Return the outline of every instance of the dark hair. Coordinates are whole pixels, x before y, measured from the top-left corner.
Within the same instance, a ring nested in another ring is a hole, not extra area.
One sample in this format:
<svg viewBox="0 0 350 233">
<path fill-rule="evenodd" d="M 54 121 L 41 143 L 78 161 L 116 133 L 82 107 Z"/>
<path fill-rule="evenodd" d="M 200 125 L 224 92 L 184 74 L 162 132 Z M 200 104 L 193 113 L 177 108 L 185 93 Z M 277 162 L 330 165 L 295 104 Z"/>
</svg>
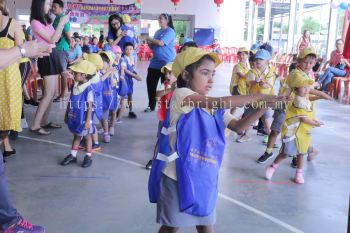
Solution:
<svg viewBox="0 0 350 233">
<path fill-rule="evenodd" d="M 131 46 L 134 48 L 134 44 L 130 42 L 126 42 L 123 47 L 123 50 L 127 49 L 125 48 Z"/>
<path fill-rule="evenodd" d="M 109 64 L 110 63 L 110 59 L 109 58 L 106 54 L 102 53 L 100 55 L 103 61 Z"/>
<path fill-rule="evenodd" d="M 64 8 L 64 4 L 62 0 L 53 0 L 52 4 L 57 4 L 62 8 Z"/>
<path fill-rule="evenodd" d="M 174 30 L 175 30 L 174 27 L 173 23 L 172 16 L 166 13 L 163 13 L 159 16 L 162 17 L 167 20 L 168 20 L 168 26 Z"/>
<path fill-rule="evenodd" d="M 271 56 L 273 52 L 273 47 L 267 42 L 265 43 L 264 44 L 260 46 L 260 50 L 261 49 L 267 50 L 270 54 Z"/>
<path fill-rule="evenodd" d="M 197 48 L 198 47 L 196 43 L 197 42 L 191 41 L 184 43 L 182 47 L 180 48 L 180 52 L 183 52 L 186 48 L 191 47 L 196 47 Z"/>
<path fill-rule="evenodd" d="M 113 28 L 112 24 L 111 24 L 114 19 L 116 19 L 120 22 L 120 26 L 124 25 L 123 20 L 120 15 L 116 14 L 114 14 L 110 16 L 108 21 L 109 27 L 109 31 L 112 35 L 114 40 L 116 39 L 117 30 Z"/>
<path fill-rule="evenodd" d="M 1 2 L 0 7 L 0 11 L 2 15 L 7 16 L 9 16 L 9 14 L 6 1 L 4 0 L 2 1 Z"/>
<path fill-rule="evenodd" d="M 86 75 L 86 79 L 89 80 L 91 80 L 94 76 L 95 75 L 84 74 Z"/>
<path fill-rule="evenodd" d="M 198 68 L 198 67 L 202 65 L 202 64 L 205 60 L 209 60 L 215 62 L 212 57 L 208 56 L 210 55 L 206 55 L 201 58 L 201 59 L 196 62 L 185 67 L 185 69 L 188 73 L 189 79 L 193 79 L 194 77 L 193 78 L 194 70 L 195 72 Z M 188 87 L 188 81 L 187 81 L 183 79 L 181 74 L 180 74 L 177 79 L 177 87 L 179 88 Z"/>
<path fill-rule="evenodd" d="M 340 41 L 344 43 L 343 39 L 337 39 L 335 44 L 338 45 L 336 44 Z"/>
<path fill-rule="evenodd" d="M 255 58 L 255 53 L 254 55 L 251 51 L 249 58 L 249 62 L 254 62 Z"/>
<path fill-rule="evenodd" d="M 47 14 L 45 14 L 44 10 L 45 0 L 32 0 L 31 10 L 30 21 L 35 20 L 36 20 L 45 25 L 51 24 L 52 23 L 52 19 L 50 18 L 49 13 Z"/>
</svg>

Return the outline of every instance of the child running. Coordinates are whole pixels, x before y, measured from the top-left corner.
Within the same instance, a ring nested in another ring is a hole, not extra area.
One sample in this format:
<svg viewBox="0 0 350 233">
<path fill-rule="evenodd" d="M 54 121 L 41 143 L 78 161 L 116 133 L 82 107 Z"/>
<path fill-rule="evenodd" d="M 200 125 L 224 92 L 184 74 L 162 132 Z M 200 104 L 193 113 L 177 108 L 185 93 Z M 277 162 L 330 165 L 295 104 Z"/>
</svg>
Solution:
<svg viewBox="0 0 350 233">
<path fill-rule="evenodd" d="M 163 127 L 160 139 L 169 138 L 168 144 L 160 144 L 158 157 L 153 161 L 149 184 L 149 196 L 151 202 L 157 203 L 157 221 L 161 226 L 159 233 L 177 232 L 180 227 L 187 227 L 196 226 L 198 233 L 214 233 L 213 226 L 216 220 L 215 213 L 216 202 L 218 193 L 218 173 L 222 161 L 225 144 L 224 132 L 226 127 L 237 132 L 241 132 L 247 128 L 265 112 L 263 108 L 255 110 L 249 115 L 239 120 L 235 119 L 230 113 L 230 111 L 223 108 L 241 107 L 254 101 L 266 101 L 271 105 L 284 98 L 261 94 L 241 96 L 211 97 L 207 96 L 214 84 L 215 68 L 221 63 L 217 53 L 208 53 L 198 48 L 188 48 L 183 52 L 177 55 L 172 68 L 174 74 L 177 79 L 177 88 L 173 94 L 170 105 L 170 114 L 167 114 L 165 121 L 171 123 Z"/>
<path fill-rule="evenodd" d="M 74 136 L 72 144 L 71 153 L 65 157 L 61 164 L 63 166 L 69 165 L 69 164 L 77 162 L 77 154 L 79 149 L 79 145 L 82 138 L 85 138 L 86 144 L 86 155 L 81 166 L 85 168 L 91 166 L 92 162 L 92 140 L 91 135 L 94 131 L 94 128 L 92 116 L 94 97 L 93 91 L 91 85 L 89 81 L 93 76 L 96 72 L 96 66 L 93 64 L 85 60 L 82 60 L 70 67 L 74 74 L 74 78 L 75 82 L 74 86 L 66 112 L 65 117 L 65 121 L 68 125 L 69 130 L 74 134 Z"/>
<path fill-rule="evenodd" d="M 174 90 L 176 89 L 176 78 L 172 73 L 172 63 L 168 63 L 168 64 L 161 68 L 161 72 L 165 75 L 165 79 L 163 84 L 160 79 L 157 89 L 156 96 L 159 100 L 158 105 L 158 117 L 159 121 L 157 134 L 157 138 L 159 138 L 160 133 L 162 128 L 163 128 L 163 123 L 165 119 L 167 110 L 170 104 L 170 100 Z M 158 139 L 154 149 L 154 154 L 153 158 L 155 158 L 158 152 Z M 147 170 L 152 168 L 152 159 L 147 163 L 146 168 Z"/>
<path fill-rule="evenodd" d="M 128 91 L 128 101 L 129 113 L 129 117 L 133 119 L 137 118 L 137 116 L 133 110 L 133 102 L 132 104 L 133 98 L 132 100 L 133 92 L 133 79 L 135 79 L 138 81 L 142 81 L 141 77 L 139 76 L 135 70 L 135 63 L 133 55 L 134 53 L 134 46 L 132 43 L 126 42 L 124 48 L 124 58 L 127 65 L 125 71 L 125 78 L 127 82 L 129 90 Z"/>
<path fill-rule="evenodd" d="M 271 165 L 266 170 L 266 179 L 270 180 L 280 163 L 289 156 L 297 155 L 297 167 L 294 182 L 301 184 L 305 182 L 302 174 L 302 170 L 304 162 L 304 157 L 308 152 L 311 140 L 311 129 L 314 127 L 318 127 L 323 124 L 315 119 L 313 108 L 314 108 L 313 104 L 310 100 L 309 94 L 311 88 L 313 88 L 314 81 L 310 79 L 306 73 L 300 70 L 296 70 L 290 74 L 287 80 L 287 84 L 292 90 L 295 95 L 295 97 L 292 104 L 288 105 L 286 109 L 285 118 L 282 130 L 282 146 L 279 154 Z"/>
</svg>

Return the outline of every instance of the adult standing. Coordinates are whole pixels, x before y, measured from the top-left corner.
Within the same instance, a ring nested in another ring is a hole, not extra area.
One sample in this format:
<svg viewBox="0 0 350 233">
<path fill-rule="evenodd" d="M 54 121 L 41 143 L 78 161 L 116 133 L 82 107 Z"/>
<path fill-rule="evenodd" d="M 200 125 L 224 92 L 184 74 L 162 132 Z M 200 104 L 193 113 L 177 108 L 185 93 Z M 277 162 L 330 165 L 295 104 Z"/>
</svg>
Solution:
<svg viewBox="0 0 350 233">
<path fill-rule="evenodd" d="M 110 45 L 110 46 L 117 45 L 119 46 L 122 39 L 126 34 L 126 32 L 121 30 L 121 27 L 124 25 L 122 17 L 117 14 L 114 14 L 109 17 L 109 30 L 107 38 L 107 40 Z M 121 49 L 123 50 L 122 46 Z"/>
<path fill-rule="evenodd" d="M 61 94 L 54 101 L 54 102 L 58 102 L 62 100 L 64 100 L 64 98 L 67 94 L 68 90 L 68 86 L 67 81 L 69 77 L 69 75 L 66 70 L 67 69 L 67 65 L 68 51 L 70 48 L 69 44 L 71 35 L 70 30 L 70 22 L 67 22 L 64 26 L 62 33 L 60 37 L 60 38 L 56 44 L 56 49 L 60 63 L 61 68 L 63 71 L 61 74 Z M 56 16 L 54 21 L 53 24 L 54 29 L 56 30 L 59 24 L 60 20 L 64 15 L 63 11 L 64 7 L 64 4 L 62 0 L 54 0 L 52 4 L 52 8 L 53 12 Z"/>
<path fill-rule="evenodd" d="M 56 31 L 52 25 L 52 21 L 49 15 L 50 7 L 50 0 L 32 0 L 31 13 L 31 24 L 34 35 L 38 41 L 44 43 L 53 47 L 52 52 L 49 57 L 38 58 L 38 68 L 40 73 L 44 80 L 44 95 L 36 112 L 34 122 L 30 129 L 30 131 L 43 135 L 47 135 L 51 133 L 43 128 L 60 128 L 63 126 L 48 121 L 49 115 L 57 86 L 58 75 L 65 71 L 61 65 L 61 63 L 59 55 L 55 47 L 55 43 L 59 41 L 65 24 L 69 21 L 69 15 L 62 16 L 56 29 Z"/>
<path fill-rule="evenodd" d="M 322 86 L 322 91 L 327 91 L 329 86 L 332 81 L 333 77 L 337 76 L 340 77 L 345 77 L 347 71 L 350 67 L 350 63 L 348 59 L 344 58 L 343 54 L 344 48 L 344 43 L 342 39 L 338 39 L 337 41 L 336 39 L 336 48 L 331 54 L 330 60 L 325 63 L 324 68 L 324 70 L 328 63 L 330 67 L 326 69 L 324 73 L 319 79 L 317 82 Z"/>
<path fill-rule="evenodd" d="M 0 150 L 0 229 L 5 230 L 2 232 L 10 233 L 14 232 L 37 233 L 44 233 L 44 228 L 40 226 L 34 226 L 24 219 L 17 211 L 12 204 L 5 179 L 3 159 L 3 155 Z M 0 73 L 6 72 L 7 69 L 14 65 L 18 65 L 18 61 L 21 57 L 25 56 L 29 57 L 44 56 L 48 55 L 50 48 L 49 46 L 43 44 L 39 44 L 35 41 L 27 42 L 22 45 L 22 47 L 17 46 L 5 49 L 0 49 L 0 57 L 6 57 L 6 59 L 0 59 Z M 0 146 L 2 143 L 4 138 L 8 136 L 8 131 L 0 131 Z M 6 0 L 0 0 L 0 11 L 3 11 L 3 5 Z M 20 87 L 20 80 L 19 78 L 18 83 Z M 9 103 L 13 105 L 18 103 Z M 14 79 L 14 76 L 10 77 Z"/>
<path fill-rule="evenodd" d="M 297 50 L 298 54 L 300 54 L 302 50 L 303 50 L 308 47 L 311 47 L 311 43 L 310 32 L 309 30 L 305 29 L 303 33 L 303 35 L 299 40 L 297 44 Z"/>
<path fill-rule="evenodd" d="M 147 82 L 147 87 L 149 103 L 147 108 L 143 111 L 148 112 L 154 111 L 156 106 L 156 88 L 160 78 L 163 83 L 164 79 L 164 73 L 163 75 L 160 69 L 168 63 L 173 61 L 176 57 L 175 44 L 175 33 L 172 18 L 170 14 L 164 13 L 159 16 L 158 20 L 160 29 L 155 32 L 154 38 L 147 36 L 145 38 L 151 49 L 153 53 L 153 58 L 152 58 L 148 69 Z"/>
</svg>

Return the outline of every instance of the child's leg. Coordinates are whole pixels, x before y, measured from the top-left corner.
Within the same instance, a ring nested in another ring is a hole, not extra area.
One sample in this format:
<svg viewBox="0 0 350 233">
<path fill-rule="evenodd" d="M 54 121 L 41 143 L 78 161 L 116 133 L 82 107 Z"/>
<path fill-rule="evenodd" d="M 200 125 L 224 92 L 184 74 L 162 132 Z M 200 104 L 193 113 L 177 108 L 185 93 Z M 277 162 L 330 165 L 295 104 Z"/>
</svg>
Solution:
<svg viewBox="0 0 350 233">
<path fill-rule="evenodd" d="M 268 118 L 264 117 L 262 117 L 262 121 L 265 131 L 267 134 L 268 136 L 270 133 L 270 126 L 268 120 Z"/>
<path fill-rule="evenodd" d="M 80 142 L 82 138 L 81 136 L 74 135 L 73 141 L 72 144 L 72 150 L 76 151 L 74 154 L 70 153 L 75 157 L 76 157 L 80 143 Z"/>
<path fill-rule="evenodd" d="M 92 136 L 93 135 L 89 134 L 85 136 L 86 144 L 86 155 L 90 157 L 92 156 Z"/>
<path fill-rule="evenodd" d="M 297 155 L 297 169 L 303 170 L 302 169 L 304 165 L 304 159 L 303 155 L 299 155 L 301 154 Z"/>
<path fill-rule="evenodd" d="M 111 123 L 110 127 L 114 127 L 116 122 L 117 112 L 117 110 L 113 111 L 110 112 L 111 118 Z"/>
<path fill-rule="evenodd" d="M 132 98 L 132 94 L 131 94 L 129 95 L 128 96 L 128 102 L 129 112 L 133 112 Z"/>
<path fill-rule="evenodd" d="M 279 134 L 279 132 L 273 131 L 274 130 L 270 131 L 269 137 L 268 138 L 267 149 L 271 149 L 271 151 L 274 146 L 276 142 L 277 138 Z"/>
<path fill-rule="evenodd" d="M 77 161 L 77 154 L 79 149 L 79 145 L 81 140 L 81 136 L 74 135 L 74 137 L 72 142 L 72 146 L 69 156 L 68 154 L 60 164 L 63 166 L 66 166 L 72 163 L 76 163 Z"/>
<path fill-rule="evenodd" d="M 159 232 L 157 233 L 176 233 L 179 229 L 179 228 L 164 226 L 162 226 L 159 230 Z"/>
<path fill-rule="evenodd" d="M 298 154 L 300 155 L 297 155 L 297 168 L 296 170 L 295 179 L 294 179 L 296 183 L 303 184 L 304 182 L 303 173 L 302 175 L 302 170 L 304 163 L 304 158 L 302 154 Z"/>
<path fill-rule="evenodd" d="M 197 232 L 200 233 L 214 233 L 214 229 L 212 225 L 208 225 L 210 226 L 196 226 Z"/>
<path fill-rule="evenodd" d="M 271 165 L 266 168 L 265 175 L 266 179 L 269 180 L 271 179 L 274 173 L 279 165 L 279 163 L 285 159 L 286 159 L 287 156 L 282 152 L 279 153 L 279 154 Z"/>
<path fill-rule="evenodd" d="M 120 107 L 117 112 L 117 117 L 120 121 L 122 117 L 123 117 L 125 109 L 125 99 L 123 96 L 120 101 Z"/>
<path fill-rule="evenodd" d="M 101 125 L 103 129 L 104 133 L 109 133 L 108 122 L 108 116 L 106 119 L 102 119 L 101 121 Z"/>
<path fill-rule="evenodd" d="M 95 126 L 95 131 L 92 135 L 92 139 L 94 144 L 99 144 L 98 133 L 98 131 L 95 125 L 94 128 Z"/>
<path fill-rule="evenodd" d="M 4 151 L 13 151 L 13 149 L 10 143 L 9 137 L 7 135 L 7 137 L 3 139 Z"/>
</svg>

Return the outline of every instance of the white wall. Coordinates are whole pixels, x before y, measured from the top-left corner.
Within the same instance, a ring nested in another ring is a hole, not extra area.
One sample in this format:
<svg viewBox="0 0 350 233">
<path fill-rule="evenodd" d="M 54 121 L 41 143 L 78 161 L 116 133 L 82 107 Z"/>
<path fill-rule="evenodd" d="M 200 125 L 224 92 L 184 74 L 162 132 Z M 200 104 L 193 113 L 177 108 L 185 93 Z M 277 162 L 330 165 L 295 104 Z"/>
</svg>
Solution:
<svg viewBox="0 0 350 233">
<path fill-rule="evenodd" d="M 142 13 L 156 14 L 165 12 L 171 14 L 180 14 L 195 15 L 195 28 L 214 28 L 221 34 L 218 35 L 220 43 L 224 45 L 241 46 L 243 42 L 244 30 L 244 1 L 225 0 L 221 7 L 220 11 L 219 13 L 215 4 L 214 5 L 214 0 L 181 0 L 178 6 L 175 8 L 170 0 L 143 0 L 142 7 Z M 11 11 L 11 15 L 18 14 L 29 14 L 30 12 L 31 0 L 16 0 L 16 9 L 14 9 L 13 0 L 7 0 Z M 83 0 L 83 2 L 90 3 L 109 3 L 109 0 Z M 114 0 L 115 3 L 122 4 L 130 4 L 136 2 L 133 0 Z M 77 0 L 73 1 L 77 3 Z"/>
</svg>

